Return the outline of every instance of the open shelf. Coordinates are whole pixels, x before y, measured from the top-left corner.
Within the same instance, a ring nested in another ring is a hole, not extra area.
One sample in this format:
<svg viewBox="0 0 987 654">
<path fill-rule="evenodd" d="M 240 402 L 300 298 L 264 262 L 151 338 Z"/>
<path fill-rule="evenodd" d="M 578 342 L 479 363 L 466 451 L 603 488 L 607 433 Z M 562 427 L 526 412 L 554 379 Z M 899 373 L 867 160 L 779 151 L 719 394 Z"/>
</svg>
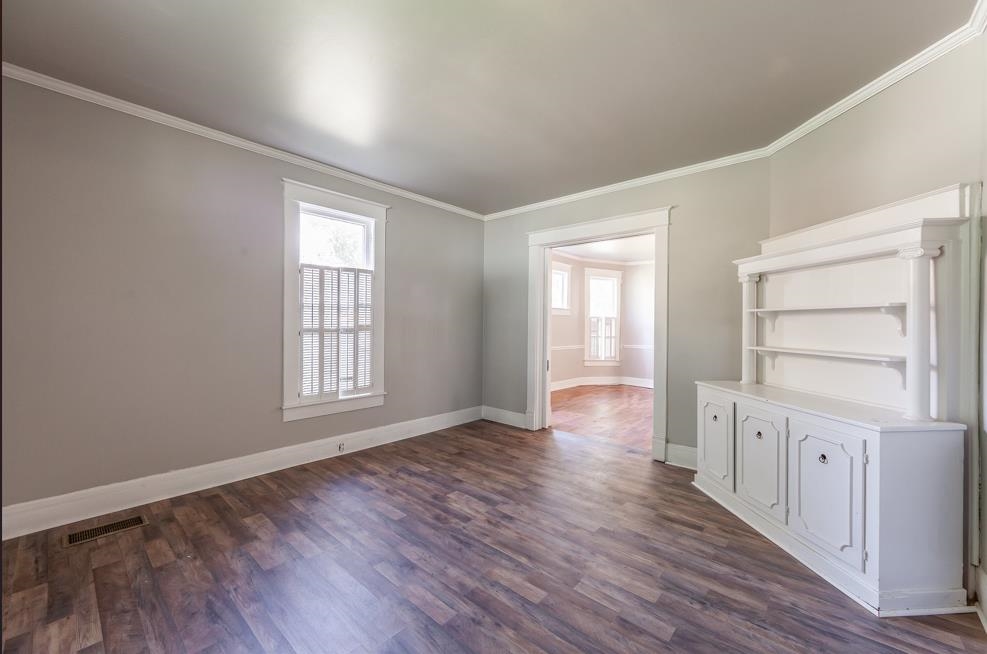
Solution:
<svg viewBox="0 0 987 654">
<path fill-rule="evenodd" d="M 899 364 L 906 362 L 906 357 L 902 355 L 894 355 L 838 351 L 814 349 L 761 346 L 745 348 L 763 354 L 789 354 L 805 356 L 870 361 L 886 364 Z"/>
<path fill-rule="evenodd" d="M 750 313 L 761 314 L 768 314 L 790 312 L 816 312 L 833 311 L 856 310 L 876 310 L 885 311 L 895 309 L 903 309 L 907 306 L 905 302 L 893 302 L 889 303 L 865 304 L 835 305 L 825 305 L 793 307 L 756 308 L 746 310 Z"/>
</svg>

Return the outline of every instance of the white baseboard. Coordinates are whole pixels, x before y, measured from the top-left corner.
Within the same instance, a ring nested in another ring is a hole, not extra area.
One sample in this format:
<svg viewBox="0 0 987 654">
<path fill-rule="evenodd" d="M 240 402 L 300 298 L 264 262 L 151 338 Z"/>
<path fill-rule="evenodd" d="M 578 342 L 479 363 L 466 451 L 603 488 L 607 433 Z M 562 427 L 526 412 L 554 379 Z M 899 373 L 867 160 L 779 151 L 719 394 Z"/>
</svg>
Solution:
<svg viewBox="0 0 987 654">
<path fill-rule="evenodd" d="M 627 385 L 648 388 L 653 388 L 653 379 L 630 377 L 611 376 L 609 377 L 579 377 L 556 381 L 551 382 L 551 391 L 562 390 L 579 386 L 598 385 Z"/>
<path fill-rule="evenodd" d="M 654 461 L 665 462 L 667 455 L 667 442 L 664 438 L 653 436 L 652 439 L 652 458 Z"/>
<path fill-rule="evenodd" d="M 987 613 L 985 613 L 985 604 L 987 604 L 987 572 L 982 566 L 977 568 L 976 574 L 977 594 L 977 602 L 976 604 L 977 614 L 986 633 L 987 631 Z"/>
<path fill-rule="evenodd" d="M 480 419 L 484 411 L 478 406 L 447 413 L 406 421 L 206 464 L 2 507 L 2 539 L 7 539 L 92 517 L 208 488 L 306 463 L 413 437 Z"/>
<path fill-rule="evenodd" d="M 482 417 L 483 419 L 523 429 L 528 429 L 528 421 L 526 415 L 522 413 L 517 413 L 494 407 L 486 406 L 482 406 Z"/>
<path fill-rule="evenodd" d="M 681 467 L 693 470 L 697 470 L 697 448 L 670 443 L 666 443 L 665 463 L 674 466 Z"/>
</svg>

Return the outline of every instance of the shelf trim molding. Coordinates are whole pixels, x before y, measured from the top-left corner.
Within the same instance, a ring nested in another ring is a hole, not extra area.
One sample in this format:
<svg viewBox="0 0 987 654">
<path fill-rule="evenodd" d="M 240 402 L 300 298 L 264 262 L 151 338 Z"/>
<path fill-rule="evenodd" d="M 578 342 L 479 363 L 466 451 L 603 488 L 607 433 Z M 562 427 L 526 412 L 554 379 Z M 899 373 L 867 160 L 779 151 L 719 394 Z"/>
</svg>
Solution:
<svg viewBox="0 0 987 654">
<path fill-rule="evenodd" d="M 755 313 L 811 312 L 866 310 L 903 309 L 907 307 L 907 302 L 892 302 L 890 303 L 860 304 L 848 305 L 830 305 L 808 306 L 778 307 L 769 307 L 749 309 L 747 311 Z"/>
<path fill-rule="evenodd" d="M 907 356 L 903 355 L 895 355 L 875 353 L 852 352 L 805 348 L 798 348 L 767 346 L 750 346 L 745 349 L 754 351 L 760 354 L 788 354 L 802 356 L 814 356 L 818 357 L 868 361 L 891 365 L 896 364 L 905 364 Z"/>
</svg>

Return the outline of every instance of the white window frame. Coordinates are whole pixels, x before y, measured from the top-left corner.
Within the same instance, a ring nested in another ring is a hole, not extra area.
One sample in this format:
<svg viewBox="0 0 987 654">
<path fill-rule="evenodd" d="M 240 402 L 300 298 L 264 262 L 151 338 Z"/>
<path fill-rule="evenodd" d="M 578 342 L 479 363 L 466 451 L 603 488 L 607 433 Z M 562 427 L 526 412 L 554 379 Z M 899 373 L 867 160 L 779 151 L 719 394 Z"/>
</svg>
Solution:
<svg viewBox="0 0 987 654">
<path fill-rule="evenodd" d="M 620 365 L 621 342 L 621 319 L 622 271 L 608 269 L 586 268 L 584 274 L 584 366 L 608 367 Z M 595 278 L 616 279 L 616 291 L 615 346 L 616 358 L 610 359 L 591 358 L 590 303 L 590 279 Z"/>
<path fill-rule="evenodd" d="M 384 385 L 385 225 L 388 206 L 284 178 L 284 241 L 283 394 L 282 412 L 284 422 L 383 405 L 385 394 Z M 372 318 L 372 385 L 368 392 L 331 399 L 322 398 L 301 400 L 300 377 L 301 328 L 300 281 L 300 216 L 302 205 L 306 205 L 304 213 L 314 213 L 333 218 L 366 224 L 370 230 L 374 274 L 372 288 L 373 307 Z"/>
<path fill-rule="evenodd" d="M 561 307 L 552 306 L 552 311 L 553 315 L 571 315 L 572 303 L 571 299 L 572 291 L 571 265 L 560 262 L 553 261 L 552 266 L 552 272 L 553 276 L 556 271 L 564 272 L 565 276 L 564 299 L 565 306 Z M 554 289 L 551 294 L 550 299 L 554 299 Z"/>
</svg>

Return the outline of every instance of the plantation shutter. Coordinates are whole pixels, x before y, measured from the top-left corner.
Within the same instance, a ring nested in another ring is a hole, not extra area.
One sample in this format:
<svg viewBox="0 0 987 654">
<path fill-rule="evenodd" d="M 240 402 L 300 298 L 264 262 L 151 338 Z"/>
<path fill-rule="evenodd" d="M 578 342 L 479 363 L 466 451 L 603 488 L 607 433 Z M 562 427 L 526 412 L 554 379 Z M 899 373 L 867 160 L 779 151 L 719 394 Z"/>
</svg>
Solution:
<svg viewBox="0 0 987 654">
<path fill-rule="evenodd" d="M 373 386 L 373 346 L 372 301 L 373 271 L 361 269 L 328 267 L 303 264 L 300 269 L 301 311 L 301 337 L 299 394 L 302 399 L 330 399 L 369 392 Z"/>
<path fill-rule="evenodd" d="M 616 317 L 589 317 L 589 359 L 617 360 L 617 348 Z"/>
</svg>

